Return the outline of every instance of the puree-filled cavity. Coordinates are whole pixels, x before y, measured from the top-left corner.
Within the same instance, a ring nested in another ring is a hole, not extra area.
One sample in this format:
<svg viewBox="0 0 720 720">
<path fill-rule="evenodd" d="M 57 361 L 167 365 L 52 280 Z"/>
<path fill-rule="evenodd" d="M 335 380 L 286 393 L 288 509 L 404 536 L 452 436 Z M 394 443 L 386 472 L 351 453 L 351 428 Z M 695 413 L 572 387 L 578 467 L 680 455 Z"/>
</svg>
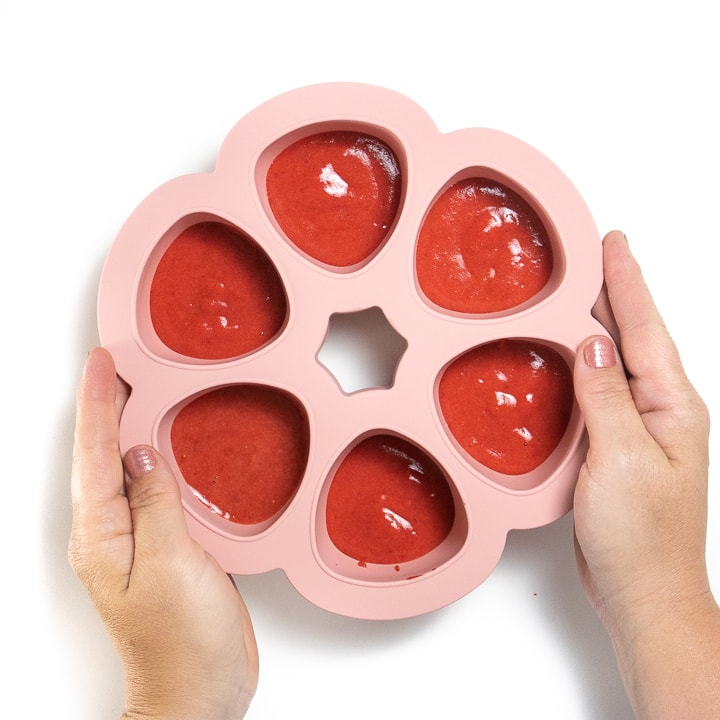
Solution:
<svg viewBox="0 0 720 720">
<path fill-rule="evenodd" d="M 222 387 L 198 396 L 180 410 L 172 423 L 171 442 L 174 458 L 184 479 L 199 500 L 213 512 L 235 523 L 251 525 L 267 521 L 284 509 L 295 493 L 304 475 L 308 456 L 309 432 L 307 416 L 299 404 L 286 393 L 264 386 L 247 384 Z"/>
<path fill-rule="evenodd" d="M 342 552 L 361 563 L 395 564 L 417 559 L 440 545 L 450 533 L 455 514 L 453 497 L 444 473 L 434 460 L 412 443 L 392 435 L 383 434 L 369 437 L 354 447 L 339 465 L 329 488 L 326 509 L 326 526 L 331 541 Z"/>
<path fill-rule="evenodd" d="M 465 452 L 491 470 L 510 475 L 517 475 L 534 470 L 551 455 L 566 431 L 573 408 L 572 375 L 567 363 L 557 351 L 536 341 L 505 339 L 480 346 L 460 356 L 447 367 L 439 383 L 439 401 L 444 418 L 450 431 Z"/>
<path fill-rule="evenodd" d="M 378 249 L 385 239 L 393 223 L 398 210 L 401 192 L 401 175 L 397 157 L 387 144 L 372 136 L 352 131 L 329 131 L 308 136 L 292 144 L 279 153 L 269 167 L 266 178 L 267 199 L 274 217 L 287 238 L 310 257 L 332 266 L 347 267 L 364 261 Z"/>
<path fill-rule="evenodd" d="M 520 195 L 498 182 L 484 178 L 470 178 L 453 184 L 436 199 L 424 219 L 418 239 L 416 254 L 416 268 L 418 283 L 428 299 L 442 308 L 456 312 L 477 314 L 503 311 L 517 306 L 529 300 L 542 290 L 549 280 L 553 266 L 552 248 L 546 229 L 535 211 Z"/>
<path fill-rule="evenodd" d="M 220 222 L 203 222 L 191 226 L 179 234 L 166 249 L 155 271 L 150 288 L 150 314 L 155 333 L 168 348 L 184 356 L 200 359 L 226 359 L 252 352 L 272 340 L 283 326 L 286 314 L 286 297 L 280 277 L 264 251 L 244 234 Z"/>
</svg>

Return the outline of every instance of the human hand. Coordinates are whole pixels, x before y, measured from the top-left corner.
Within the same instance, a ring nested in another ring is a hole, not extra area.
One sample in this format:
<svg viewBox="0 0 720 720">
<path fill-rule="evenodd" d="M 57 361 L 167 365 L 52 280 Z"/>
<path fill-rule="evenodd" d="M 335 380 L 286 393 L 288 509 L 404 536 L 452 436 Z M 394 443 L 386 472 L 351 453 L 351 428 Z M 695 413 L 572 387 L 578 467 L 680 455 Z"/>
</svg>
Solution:
<svg viewBox="0 0 720 720">
<path fill-rule="evenodd" d="M 188 535 L 177 483 L 162 457 L 151 448 L 143 445 L 129 450 L 122 463 L 118 447 L 119 419 L 128 391 L 116 375 L 113 361 L 108 351 L 98 348 L 90 352 L 77 393 L 77 412 L 72 474 L 73 521 L 68 553 L 72 567 L 85 586 L 118 651 L 126 673 L 126 718 L 162 720 L 237 720 L 244 716 L 257 684 L 258 665 L 257 648 L 248 612 L 232 581 L 214 560 Z"/>
<path fill-rule="evenodd" d="M 582 583 L 590 601 L 610 633 L 629 695 L 639 717 L 716 717 L 708 708 L 718 705 L 720 666 L 720 615 L 709 588 L 705 556 L 707 505 L 709 416 L 706 407 L 684 373 L 679 355 L 657 310 L 622 233 L 612 231 L 604 240 L 605 289 L 596 306 L 596 315 L 614 337 L 620 354 L 609 339 L 600 336 L 587 339 L 580 347 L 575 366 L 575 391 L 589 434 L 589 450 L 576 487 L 574 506 L 577 560 Z"/>
</svg>

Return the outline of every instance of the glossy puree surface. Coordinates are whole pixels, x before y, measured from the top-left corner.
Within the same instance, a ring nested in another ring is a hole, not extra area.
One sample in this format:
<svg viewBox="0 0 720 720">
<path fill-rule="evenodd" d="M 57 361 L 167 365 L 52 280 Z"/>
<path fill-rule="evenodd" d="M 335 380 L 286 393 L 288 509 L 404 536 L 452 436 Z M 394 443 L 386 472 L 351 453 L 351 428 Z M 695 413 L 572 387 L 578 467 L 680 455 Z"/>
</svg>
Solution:
<svg viewBox="0 0 720 720">
<path fill-rule="evenodd" d="M 480 346 L 462 355 L 450 364 L 441 378 L 438 391 L 441 410 L 449 430 L 467 454 L 492 470 L 512 476 L 532 471 L 546 460 L 558 445 L 568 426 L 574 400 L 571 371 L 563 357 L 555 350 L 545 344 L 529 340 L 504 339 Z"/>
<path fill-rule="evenodd" d="M 278 154 L 269 167 L 266 179 L 267 198 L 273 214 L 283 232 L 298 248 L 313 258 L 332 266 L 347 267 L 364 261 L 380 247 L 392 226 L 399 207 L 401 191 L 401 176 L 398 159 L 388 145 L 372 136 L 351 131 L 329 131 L 306 137 L 293 143 Z"/>
<path fill-rule="evenodd" d="M 552 248 L 546 230 L 536 212 L 519 194 L 498 182 L 484 178 L 470 178 L 453 184 L 439 196 L 430 208 L 422 224 L 416 249 L 416 268 L 418 283 L 428 299 L 444 309 L 465 313 L 491 313 L 510 309 L 530 299 L 543 289 L 550 277 L 553 266 Z"/>
<path fill-rule="evenodd" d="M 308 422 L 304 410 L 287 394 L 268 387 L 257 385 L 233 385 L 212 390 L 192 400 L 178 412 L 171 426 L 171 442 L 174 456 L 183 477 L 200 502 L 217 514 L 235 523 L 252 525 L 270 519 L 285 507 L 295 493 L 305 472 L 309 442 Z"/>
<path fill-rule="evenodd" d="M 283 285 L 274 267 L 263 250 L 242 233 L 219 222 L 203 222 L 188 227 L 174 239 L 163 254 L 153 276 L 150 292 L 150 311 L 153 327 L 160 340 L 172 350 L 185 356 L 201 359 L 226 359 L 254 351 L 274 338 L 284 323 L 287 308 Z"/>
<path fill-rule="evenodd" d="M 353 448 L 337 469 L 328 492 L 326 512 L 327 529 L 331 540 L 339 550 L 362 563 L 396 564 L 421 557 L 439 545 L 449 535 L 454 519 L 454 503 L 451 491 L 443 472 L 434 460 L 411 442 L 392 435 L 383 434 L 368 437 Z"/>
</svg>

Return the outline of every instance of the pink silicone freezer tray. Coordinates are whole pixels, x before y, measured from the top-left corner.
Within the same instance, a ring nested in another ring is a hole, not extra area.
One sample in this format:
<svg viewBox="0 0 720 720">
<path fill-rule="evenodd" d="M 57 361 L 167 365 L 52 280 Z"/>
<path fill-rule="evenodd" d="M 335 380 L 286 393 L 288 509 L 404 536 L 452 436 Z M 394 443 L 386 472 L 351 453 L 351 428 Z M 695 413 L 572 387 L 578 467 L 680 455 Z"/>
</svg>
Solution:
<svg viewBox="0 0 720 720">
<path fill-rule="evenodd" d="M 447 427 L 438 403 L 438 382 L 449 363 L 469 350 L 503 338 L 534 339 L 557 350 L 571 367 L 576 346 L 585 336 L 603 331 L 589 314 L 602 282 L 601 245 L 592 217 L 573 185 L 553 163 L 528 145 L 502 132 L 476 127 L 442 135 L 424 111 L 408 98 L 383 88 L 358 84 L 333 83 L 298 89 L 270 100 L 240 120 L 226 138 L 213 171 L 174 178 L 151 193 L 127 219 L 109 252 L 101 279 L 98 307 L 101 341 L 114 355 L 120 374 L 133 389 L 121 421 L 122 450 L 139 443 L 153 443 L 175 465 L 169 433 L 174 417 L 189 400 L 226 385 L 259 385 L 286 392 L 306 411 L 309 430 L 308 458 L 303 477 L 291 500 L 267 521 L 250 525 L 231 522 L 198 500 L 176 466 L 190 533 L 231 573 L 254 574 L 281 567 L 299 592 L 321 608 L 349 616 L 374 619 L 404 618 L 441 608 L 478 586 L 498 563 L 508 530 L 537 527 L 558 519 L 571 508 L 574 484 L 586 450 L 584 426 L 575 406 L 566 433 L 551 456 L 532 472 L 509 476 L 487 468 L 463 452 Z M 517 192 L 534 208 L 548 232 L 554 255 L 553 274 L 543 291 L 516 308 L 484 315 L 449 312 L 429 301 L 418 284 L 415 266 L 416 243 L 423 220 L 437 197 L 456 181 L 476 177 L 492 178 Z M 222 361 L 185 357 L 168 348 L 155 333 L 149 309 L 150 284 L 162 254 L 183 230 L 203 221 L 221 222 L 245 234 L 264 251 L 283 282 L 287 304 L 285 321 L 277 335 L 255 351 Z M 331 267 L 308 256 L 284 235 L 269 206 L 264 182 L 268 167 L 284 148 L 301 138 L 323 131 L 359 130 L 383 141 L 396 152 L 402 176 L 402 194 L 396 219 L 380 248 L 350 268 Z M 360 440 L 377 434 L 396 435 L 413 443 L 435 460 L 446 476 L 455 504 L 455 521 L 447 538 L 425 556 L 404 563 L 364 563 L 337 550 L 325 526 L 325 503 L 337 465 Z M 407 342 L 391 386 L 346 393 L 318 359 L 332 314 L 356 312 L 379 307 L 391 325 Z"/>
</svg>

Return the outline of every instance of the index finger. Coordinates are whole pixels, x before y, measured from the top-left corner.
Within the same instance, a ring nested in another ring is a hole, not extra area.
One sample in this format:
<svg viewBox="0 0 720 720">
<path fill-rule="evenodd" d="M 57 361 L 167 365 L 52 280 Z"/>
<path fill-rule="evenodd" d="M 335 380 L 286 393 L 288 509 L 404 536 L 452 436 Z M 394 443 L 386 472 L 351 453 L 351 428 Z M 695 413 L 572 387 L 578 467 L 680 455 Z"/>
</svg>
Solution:
<svg viewBox="0 0 720 720">
<path fill-rule="evenodd" d="M 679 416 L 694 409 L 696 394 L 684 371 L 679 354 L 643 278 L 639 265 L 630 251 L 624 234 L 614 231 L 604 238 L 604 268 L 608 299 L 618 328 L 620 349 L 625 367 L 629 375 L 633 399 L 647 429 L 657 442 L 667 451 L 686 442 L 685 434 L 677 429 L 687 428 L 688 419 Z M 671 452 L 669 456 L 677 456 L 677 452 Z"/>
<path fill-rule="evenodd" d="M 92 548 L 95 540 L 106 540 L 129 531 L 129 512 L 123 497 L 124 476 L 119 449 L 119 417 L 127 397 L 127 389 L 117 377 L 113 360 L 109 352 L 101 348 L 95 348 L 88 355 L 77 393 L 77 405 L 71 481 L 71 491 L 73 510 L 73 542 Z"/>
</svg>

